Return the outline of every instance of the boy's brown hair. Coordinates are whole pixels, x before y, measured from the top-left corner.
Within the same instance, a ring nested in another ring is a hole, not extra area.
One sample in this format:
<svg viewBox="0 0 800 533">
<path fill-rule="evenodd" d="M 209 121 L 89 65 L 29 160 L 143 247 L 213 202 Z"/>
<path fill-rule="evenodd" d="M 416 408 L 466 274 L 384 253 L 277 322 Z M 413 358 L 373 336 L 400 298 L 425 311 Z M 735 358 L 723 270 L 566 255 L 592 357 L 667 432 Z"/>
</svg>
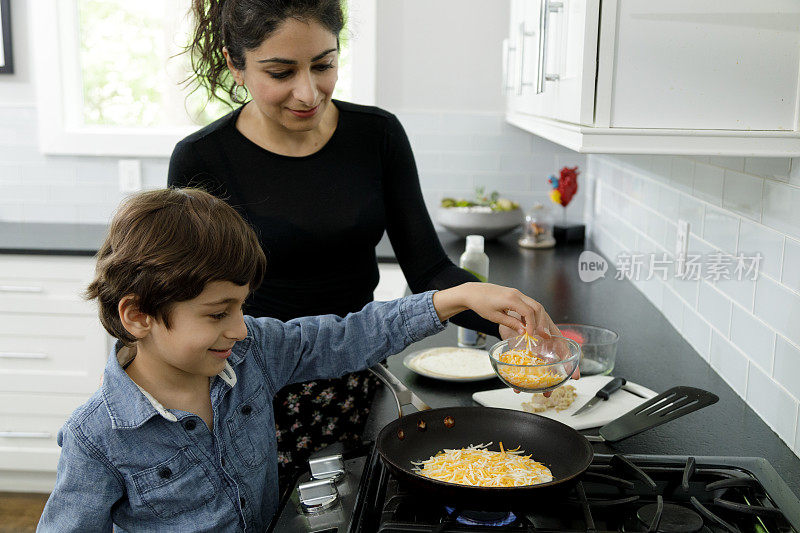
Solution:
<svg viewBox="0 0 800 533">
<path fill-rule="evenodd" d="M 98 300 L 101 323 L 110 334 L 127 345 L 137 341 L 123 326 L 118 313 L 119 302 L 125 296 L 134 295 L 139 310 L 161 321 L 169 328 L 169 313 L 174 303 L 189 300 L 200 294 L 207 283 L 214 281 L 229 281 L 238 285 L 248 285 L 252 292 L 262 283 L 266 266 L 266 259 L 253 230 L 232 207 L 223 201 L 202 190 L 186 188 L 182 189 L 160 189 L 137 194 L 124 201 L 113 218 L 107 237 L 97 255 L 95 278 L 86 290 L 86 298 Z"/>
</svg>

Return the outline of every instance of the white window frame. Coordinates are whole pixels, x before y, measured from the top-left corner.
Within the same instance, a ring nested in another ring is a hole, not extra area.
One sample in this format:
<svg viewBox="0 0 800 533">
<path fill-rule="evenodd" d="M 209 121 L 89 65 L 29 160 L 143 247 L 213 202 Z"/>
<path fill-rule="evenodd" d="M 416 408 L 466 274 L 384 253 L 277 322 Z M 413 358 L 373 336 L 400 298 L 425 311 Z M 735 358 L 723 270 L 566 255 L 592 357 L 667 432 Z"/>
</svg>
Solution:
<svg viewBox="0 0 800 533">
<path fill-rule="evenodd" d="M 77 24 L 76 5 L 73 0 L 34 0 L 31 19 L 34 71 L 37 100 L 39 144 L 42 153 L 50 155 L 70 155 L 144 157 L 169 157 L 176 143 L 200 127 L 147 128 L 104 127 L 84 125 L 79 117 L 81 93 L 80 89 L 78 32 L 74 30 Z M 354 24 L 353 37 L 350 42 L 351 61 L 353 66 L 352 87 L 353 102 L 374 106 L 375 99 L 377 0 L 349 0 L 350 17 Z"/>
</svg>

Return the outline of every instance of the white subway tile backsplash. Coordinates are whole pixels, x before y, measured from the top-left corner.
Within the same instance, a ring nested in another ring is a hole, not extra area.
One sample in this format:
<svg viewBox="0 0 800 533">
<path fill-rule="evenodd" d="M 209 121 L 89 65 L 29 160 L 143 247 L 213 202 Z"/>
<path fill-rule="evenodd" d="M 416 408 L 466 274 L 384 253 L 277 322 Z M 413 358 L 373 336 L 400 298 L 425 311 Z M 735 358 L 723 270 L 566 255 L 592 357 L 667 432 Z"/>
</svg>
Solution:
<svg viewBox="0 0 800 533">
<path fill-rule="evenodd" d="M 730 170 L 726 170 L 724 174 L 723 206 L 724 208 L 757 221 L 760 221 L 762 209 L 762 191 L 764 178 L 754 176 Z"/>
<path fill-rule="evenodd" d="M 748 403 L 790 447 L 794 444 L 795 423 L 798 407 L 798 400 L 789 395 L 783 388 L 777 387 L 772 379 L 757 367 L 752 366 L 749 371 L 746 399 Z"/>
<path fill-rule="evenodd" d="M 725 252 L 732 253 L 736 250 L 736 246 L 738 235 L 739 221 L 739 217 L 731 214 L 725 210 L 706 205 L 703 227 L 703 238 L 717 248 Z"/>
<path fill-rule="evenodd" d="M 663 284 L 662 305 L 661 310 L 664 315 L 675 328 L 678 332 L 682 329 L 683 313 L 683 309 L 684 305 L 681 300 L 668 284 Z"/>
<path fill-rule="evenodd" d="M 695 167 L 693 183 L 693 192 L 694 196 L 717 206 L 721 206 L 723 193 L 724 169 L 716 166 L 700 163 L 696 163 Z"/>
<path fill-rule="evenodd" d="M 474 194 L 475 180 L 473 174 L 468 172 L 451 172 L 430 171 L 420 173 L 420 184 L 425 190 L 444 189 L 464 190 L 459 198 L 472 198 Z"/>
<path fill-rule="evenodd" d="M 800 157 L 791 158 L 791 166 L 789 178 L 789 183 L 794 184 L 792 185 L 800 186 Z"/>
<path fill-rule="evenodd" d="M 762 275 L 756 283 L 755 296 L 755 315 L 794 343 L 800 344 L 800 295 Z"/>
<path fill-rule="evenodd" d="M 441 153 L 441 162 L 440 166 L 441 170 L 454 171 L 489 172 L 496 173 L 498 169 L 500 155 L 496 154 L 488 153 Z"/>
<path fill-rule="evenodd" d="M 661 187 L 659 194 L 657 208 L 660 213 L 669 220 L 673 222 L 677 222 L 677 218 L 679 206 L 680 196 L 678 192 L 668 187 Z"/>
<path fill-rule="evenodd" d="M 767 274 L 775 279 L 779 279 L 780 275 L 783 250 L 783 235 L 760 224 L 742 218 L 739 233 L 739 238 L 737 252 L 750 256 L 756 253 L 760 253 L 762 257 L 758 270 Z"/>
<path fill-rule="evenodd" d="M 800 202 L 800 188 L 777 182 L 766 180 L 764 190 L 764 201 L 762 217 L 762 223 L 795 238 L 800 239 Z"/>
<path fill-rule="evenodd" d="M 766 157 L 748 157 L 745 161 L 745 167 L 744 171 L 751 174 L 777 179 L 783 181 L 787 181 L 790 173 L 791 162 L 791 158 L 784 157 L 780 158 Z"/>
<path fill-rule="evenodd" d="M 709 360 L 709 353 L 711 329 L 710 325 L 696 312 L 688 306 L 684 306 L 681 332 L 697 352 L 705 359 Z"/>
<path fill-rule="evenodd" d="M 693 186 L 694 166 L 695 162 L 690 159 L 683 157 L 675 157 L 672 162 L 670 175 L 671 177 L 670 185 L 687 194 L 691 194 Z"/>
<path fill-rule="evenodd" d="M 67 220 L 75 220 L 79 211 L 77 205 L 57 205 L 46 203 L 23 203 L 23 216 L 22 221 L 27 222 L 51 222 L 55 223 Z"/>
<path fill-rule="evenodd" d="M 704 204 L 700 201 L 687 194 L 680 194 L 678 210 L 678 218 L 686 220 L 690 225 L 690 232 L 699 236 L 702 235 L 702 227 L 705 209 Z"/>
<path fill-rule="evenodd" d="M 800 293 L 800 242 L 787 237 L 785 240 L 785 244 L 781 280 L 784 285 Z"/>
<path fill-rule="evenodd" d="M 730 334 L 730 341 L 742 350 L 750 359 L 769 375 L 772 375 L 775 341 L 776 333 L 750 313 L 735 304 L 732 311 Z"/>
<path fill-rule="evenodd" d="M 748 360 L 745 355 L 729 342 L 716 332 L 712 330 L 711 346 L 709 360 L 711 365 L 723 378 L 742 398 L 746 398 L 748 367 Z"/>
<path fill-rule="evenodd" d="M 440 132 L 442 129 L 442 115 L 437 113 L 398 112 L 397 116 L 402 125 L 410 137 L 425 133 Z"/>
<path fill-rule="evenodd" d="M 548 155 L 525 153 L 519 153 L 515 154 L 504 154 L 499 156 L 495 156 L 499 161 L 499 165 L 498 169 L 502 172 L 529 173 L 536 178 L 546 182 L 547 178 L 550 174 L 557 174 L 557 170 L 555 167 L 555 160 L 553 155 Z"/>
<path fill-rule="evenodd" d="M 736 274 L 729 279 L 720 278 L 719 280 L 713 281 L 713 285 L 728 297 L 743 307 L 748 310 L 752 310 L 756 282 L 752 279 L 744 277 L 739 278 Z M 731 267 L 732 274 L 735 267 Z"/>
<path fill-rule="evenodd" d="M 682 279 L 672 275 L 669 280 L 669 284 L 678 295 L 685 301 L 687 305 L 693 309 L 696 309 L 697 305 L 700 282 L 699 280 L 691 279 Z"/>
<path fill-rule="evenodd" d="M 654 240 L 659 246 L 664 246 L 665 237 L 666 235 L 667 223 L 665 219 L 659 215 L 651 212 L 648 212 L 645 223 L 645 234 Z"/>
<path fill-rule="evenodd" d="M 502 135 L 469 135 L 466 144 L 458 144 L 457 150 L 470 150 L 485 152 L 494 152 L 503 154 L 508 153 L 526 153 L 531 152 L 532 142 L 532 136 L 521 130 L 512 133 L 512 132 Z"/>
<path fill-rule="evenodd" d="M 639 247 L 636 252 L 656 252 L 660 244 L 668 253 L 673 254 L 676 240 L 676 222 L 680 218 L 690 222 L 689 253 L 701 254 L 702 280 L 680 280 L 671 273 L 665 283 L 654 280 L 634 284 L 701 355 L 770 425 L 800 456 L 800 158 L 676 157 L 676 156 L 589 156 L 587 163 L 599 184 L 595 202 L 601 207 L 592 220 L 592 212 L 587 210 L 590 222 L 598 222 L 594 239 L 603 250 L 631 252 L 631 241 Z M 763 257 L 757 275 L 748 271 L 750 259 L 758 251 Z M 723 260 L 723 271 L 717 280 L 709 266 Z M 691 193 L 682 179 L 692 169 Z M 744 263 L 737 266 L 736 254 L 742 254 Z M 653 281 L 662 285 L 660 294 Z M 633 189 L 637 180 L 641 185 L 639 189 Z M 716 258 L 712 254 L 732 254 Z"/>
<path fill-rule="evenodd" d="M 697 308 L 698 312 L 725 337 L 729 336 L 732 303 L 730 299 L 716 290 L 707 282 L 703 281 L 699 285 L 698 303 Z"/>
<path fill-rule="evenodd" d="M 18 221 L 23 219 L 23 214 L 24 212 L 22 204 L 16 203 L 0 203 L 0 220 L 5 221 Z"/>
<path fill-rule="evenodd" d="M 476 147 L 472 146 L 472 136 L 465 134 L 449 134 L 429 133 L 414 136 L 413 145 L 416 153 L 432 152 L 453 151 L 467 152 L 476 150 Z"/>
<path fill-rule="evenodd" d="M 442 156 L 437 153 L 427 153 L 423 152 L 416 155 L 415 158 L 417 168 L 419 173 L 422 174 L 427 172 L 443 170 L 459 170 L 454 168 L 443 168 Z"/>
<path fill-rule="evenodd" d="M 653 179 L 664 182 L 669 182 L 671 175 L 671 170 L 672 164 L 675 159 L 673 156 L 657 155 L 652 156 L 651 169 Z"/>
<path fill-rule="evenodd" d="M 782 337 L 778 335 L 775 350 L 775 361 L 773 375 L 774 379 L 783 385 L 795 399 L 800 399 L 800 364 L 800 348 L 789 343 Z"/>
<path fill-rule="evenodd" d="M 709 163 L 723 168 L 739 171 L 744 171 L 745 161 L 745 157 L 719 156 L 711 156 L 709 159 Z"/>
<path fill-rule="evenodd" d="M 502 134 L 505 123 L 504 118 L 501 114 L 474 114 L 452 113 L 445 113 L 441 115 L 440 132 L 448 134 Z"/>
</svg>

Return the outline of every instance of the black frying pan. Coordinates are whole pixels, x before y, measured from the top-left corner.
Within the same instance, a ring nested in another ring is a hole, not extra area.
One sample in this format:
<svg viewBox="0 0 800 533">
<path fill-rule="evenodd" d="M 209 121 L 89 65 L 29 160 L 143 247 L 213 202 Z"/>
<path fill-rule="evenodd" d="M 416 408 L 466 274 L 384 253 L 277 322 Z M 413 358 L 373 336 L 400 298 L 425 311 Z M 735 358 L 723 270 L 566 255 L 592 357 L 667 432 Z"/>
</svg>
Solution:
<svg viewBox="0 0 800 533">
<path fill-rule="evenodd" d="M 458 507 L 471 509 L 528 507 L 538 502 L 566 494 L 591 463 L 593 456 L 591 444 L 573 428 L 551 419 L 520 411 L 482 407 L 454 407 L 423 411 L 403 416 L 384 427 L 376 439 L 376 447 L 387 468 L 398 478 L 423 491 L 435 493 L 437 498 Z M 519 487 L 476 487 L 440 482 L 414 473 L 412 462 L 428 459 L 445 448 L 459 448 L 484 443 L 494 442 L 488 449 L 499 452 L 499 441 L 507 449 L 520 447 L 535 460 L 546 465 L 555 479 L 549 483 Z"/>
</svg>

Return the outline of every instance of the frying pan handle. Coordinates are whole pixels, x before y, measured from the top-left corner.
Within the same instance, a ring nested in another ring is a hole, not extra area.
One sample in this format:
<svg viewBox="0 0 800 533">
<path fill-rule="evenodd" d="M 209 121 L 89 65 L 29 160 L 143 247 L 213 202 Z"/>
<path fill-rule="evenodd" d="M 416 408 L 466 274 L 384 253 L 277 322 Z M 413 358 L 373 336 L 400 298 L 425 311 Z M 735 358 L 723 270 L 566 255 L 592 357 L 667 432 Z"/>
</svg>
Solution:
<svg viewBox="0 0 800 533">
<path fill-rule="evenodd" d="M 396 403 L 398 412 L 398 419 L 403 416 L 402 404 L 400 398 L 406 392 L 399 388 L 395 383 L 396 379 L 383 364 L 380 363 L 367 369 L 388 387 L 390 391 L 391 391 Z"/>
</svg>

